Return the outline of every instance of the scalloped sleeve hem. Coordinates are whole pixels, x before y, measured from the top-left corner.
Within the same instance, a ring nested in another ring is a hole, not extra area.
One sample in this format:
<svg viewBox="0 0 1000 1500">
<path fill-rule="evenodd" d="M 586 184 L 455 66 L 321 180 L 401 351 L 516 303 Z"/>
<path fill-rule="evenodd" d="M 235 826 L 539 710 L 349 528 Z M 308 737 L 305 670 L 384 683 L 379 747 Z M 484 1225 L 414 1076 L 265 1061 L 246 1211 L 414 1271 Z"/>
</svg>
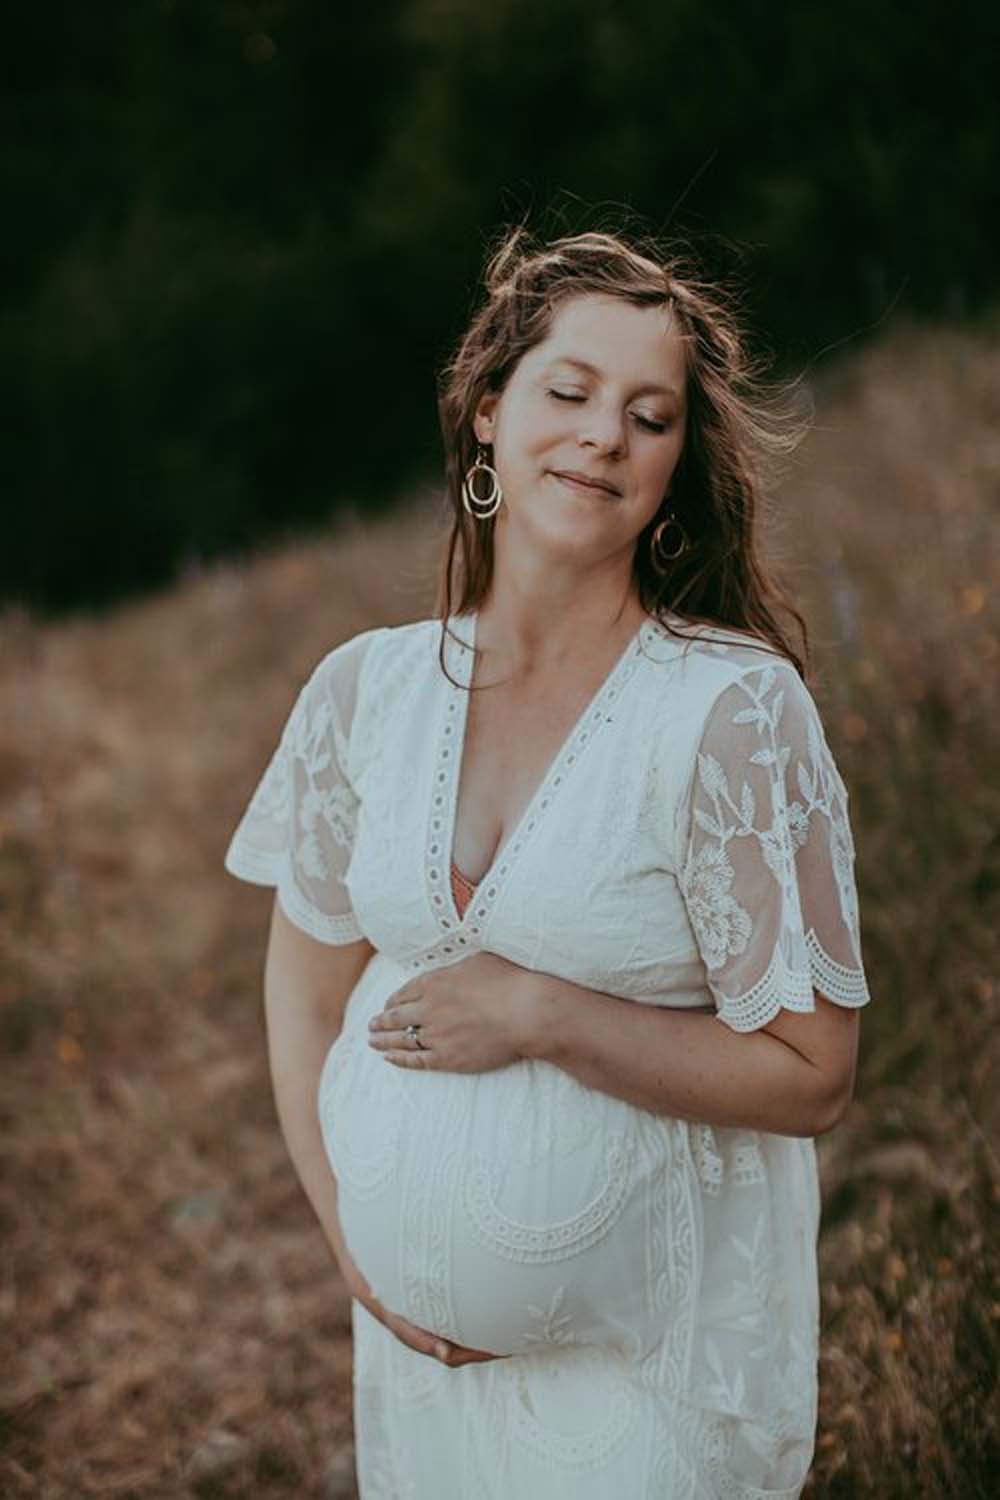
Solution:
<svg viewBox="0 0 1000 1500">
<path fill-rule="evenodd" d="M 249 883 L 274 888 L 283 911 L 290 921 L 308 935 L 321 942 L 332 945 L 344 945 L 364 939 L 364 935 L 353 913 L 334 915 L 321 912 L 309 902 L 296 885 L 286 856 L 263 853 L 235 837 L 224 856 L 224 868 L 232 875 Z"/>
<path fill-rule="evenodd" d="M 841 966 L 827 956 L 811 930 L 806 941 L 810 966 L 809 973 L 794 973 L 786 970 L 777 953 L 762 981 L 743 994 L 731 997 L 717 995 L 717 1017 L 734 1031 L 748 1032 L 766 1025 L 784 1009 L 800 1013 L 814 1013 L 816 1009 L 814 991 L 844 1008 L 858 1008 L 868 1003 L 871 998 L 864 971 Z"/>
</svg>

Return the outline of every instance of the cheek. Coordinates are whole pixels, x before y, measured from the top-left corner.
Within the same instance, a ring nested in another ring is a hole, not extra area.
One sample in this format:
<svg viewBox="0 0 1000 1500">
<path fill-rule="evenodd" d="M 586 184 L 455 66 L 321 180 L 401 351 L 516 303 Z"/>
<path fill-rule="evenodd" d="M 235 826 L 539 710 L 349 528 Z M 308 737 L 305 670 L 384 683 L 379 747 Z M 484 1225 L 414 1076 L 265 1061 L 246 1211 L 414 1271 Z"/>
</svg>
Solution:
<svg viewBox="0 0 1000 1500">
<path fill-rule="evenodd" d="M 680 432 L 658 457 L 656 466 L 657 470 L 655 481 L 660 485 L 662 493 L 670 479 L 679 462 L 684 445 L 684 434 Z"/>
<path fill-rule="evenodd" d="M 501 430 L 495 452 L 497 459 L 512 472 L 530 464 L 532 459 L 543 448 L 550 435 L 539 421 L 527 412 L 516 411 L 510 414 L 506 431 Z"/>
<path fill-rule="evenodd" d="M 645 498 L 654 503 L 661 499 L 667 488 L 679 456 L 679 450 L 672 445 L 669 450 L 650 455 L 642 465 L 640 471 L 640 488 Z"/>
<path fill-rule="evenodd" d="M 543 453 L 554 445 L 564 441 L 566 435 L 565 424 L 561 424 L 552 414 L 540 410 L 524 414 L 519 431 L 519 447 L 524 451 L 531 454 Z"/>
</svg>

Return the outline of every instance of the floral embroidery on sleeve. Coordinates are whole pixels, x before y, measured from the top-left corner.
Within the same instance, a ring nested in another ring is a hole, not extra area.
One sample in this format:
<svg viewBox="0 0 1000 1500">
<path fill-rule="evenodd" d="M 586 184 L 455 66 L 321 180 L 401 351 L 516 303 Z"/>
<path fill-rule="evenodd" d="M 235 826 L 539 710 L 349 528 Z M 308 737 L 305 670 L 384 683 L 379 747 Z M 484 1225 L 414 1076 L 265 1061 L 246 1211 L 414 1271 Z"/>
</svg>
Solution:
<svg viewBox="0 0 1000 1500">
<path fill-rule="evenodd" d="M 240 878 L 275 886 L 286 914 L 307 933 L 327 943 L 348 943 L 362 936 L 343 881 L 355 841 L 359 803 L 347 774 L 349 744 L 333 692 L 343 647 L 320 662 L 300 691 L 282 731 L 280 741 L 251 798 L 226 852 L 225 867 Z"/>
<path fill-rule="evenodd" d="M 861 961 L 853 845 L 847 813 L 847 793 L 824 738 L 814 700 L 791 664 L 751 669 L 721 693 L 710 714 L 697 755 L 690 810 L 690 833 L 683 869 L 682 888 L 691 924 L 722 1019 L 741 1031 L 765 1024 L 782 1008 L 814 1010 L 814 986 L 836 1003 L 859 1006 L 869 998 Z"/>
<path fill-rule="evenodd" d="M 688 870 L 687 898 L 689 915 L 696 932 L 702 956 L 710 969 L 719 968 L 728 953 L 740 954 L 745 950 L 753 927 L 750 916 L 730 894 L 734 873 L 721 843 L 717 847 L 707 843 L 699 851 Z"/>
<path fill-rule="evenodd" d="M 341 768 L 346 762 L 346 739 L 326 711 L 308 726 L 306 738 L 297 751 L 299 764 L 306 779 L 298 805 L 298 861 L 304 874 L 319 880 L 327 879 L 331 873 L 331 864 L 323 847 L 331 839 L 338 848 L 349 852 L 353 848 L 359 802 L 345 780 Z M 332 739 L 337 755 L 331 755 L 328 746 Z"/>
</svg>

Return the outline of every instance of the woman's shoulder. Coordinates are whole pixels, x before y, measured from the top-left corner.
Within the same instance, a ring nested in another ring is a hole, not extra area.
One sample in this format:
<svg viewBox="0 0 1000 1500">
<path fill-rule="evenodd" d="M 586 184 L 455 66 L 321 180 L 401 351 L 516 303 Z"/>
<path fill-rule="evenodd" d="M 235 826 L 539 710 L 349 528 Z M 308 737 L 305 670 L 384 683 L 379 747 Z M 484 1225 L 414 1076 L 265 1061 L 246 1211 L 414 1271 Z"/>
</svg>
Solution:
<svg viewBox="0 0 1000 1500">
<path fill-rule="evenodd" d="M 370 627 L 348 637 L 326 652 L 313 669 L 308 685 L 309 696 L 344 727 L 359 720 L 376 732 L 387 714 L 418 698 L 424 702 L 440 676 L 439 653 L 442 625 L 438 618 L 421 618 L 413 621 Z M 461 633 L 462 623 L 457 621 L 457 634 Z"/>
<path fill-rule="evenodd" d="M 745 629 L 716 623 L 689 620 L 671 613 L 663 620 L 651 621 L 647 641 L 647 653 L 673 666 L 669 696 L 681 686 L 706 706 L 729 685 L 754 672 L 769 673 L 768 680 L 786 683 L 792 678 L 802 681 L 794 662 L 768 641 Z"/>
<path fill-rule="evenodd" d="M 314 667 L 312 676 L 331 686 L 390 670 L 411 665 L 426 655 L 429 642 L 441 625 L 437 620 L 425 618 L 410 622 L 369 627 L 347 637 L 327 650 Z"/>
<path fill-rule="evenodd" d="M 661 666 L 650 673 L 647 692 L 637 695 L 650 737 L 660 748 L 656 755 L 689 772 L 705 743 L 725 745 L 742 735 L 746 724 L 756 725 L 760 734 L 769 725 L 778 730 L 823 738 L 821 710 L 793 660 L 748 631 L 726 626 L 678 621 L 672 634 L 659 624 L 650 634 L 645 654 Z"/>
<path fill-rule="evenodd" d="M 778 652 L 773 644 L 747 628 L 702 619 L 690 618 L 668 611 L 663 617 L 650 620 L 651 627 L 662 637 L 682 642 L 689 641 L 698 654 L 707 658 L 727 658 L 736 661 L 749 652 L 752 661 L 767 657 L 789 660 Z"/>
<path fill-rule="evenodd" d="M 789 746 L 808 747 L 810 756 L 829 755 L 822 700 L 789 656 L 747 631 L 718 626 L 700 627 L 689 648 L 689 664 L 683 679 L 689 689 L 682 716 L 692 737 L 687 749 L 747 752 L 752 760 L 767 754 L 768 744 L 786 760 Z"/>
</svg>

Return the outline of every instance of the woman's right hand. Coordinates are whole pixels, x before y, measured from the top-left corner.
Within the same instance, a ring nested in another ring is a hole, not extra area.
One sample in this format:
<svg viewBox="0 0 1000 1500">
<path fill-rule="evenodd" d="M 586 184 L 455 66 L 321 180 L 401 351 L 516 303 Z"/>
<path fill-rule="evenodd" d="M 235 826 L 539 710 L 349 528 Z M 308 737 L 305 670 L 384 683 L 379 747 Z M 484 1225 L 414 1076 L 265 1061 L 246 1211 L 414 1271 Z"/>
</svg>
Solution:
<svg viewBox="0 0 1000 1500">
<path fill-rule="evenodd" d="M 505 1357 L 463 1347 L 421 1328 L 387 1309 L 374 1297 L 362 1304 L 402 1342 L 418 1352 L 429 1355 L 449 1367 L 457 1367 L 468 1363 L 483 1362 Z"/>
<path fill-rule="evenodd" d="M 429 1356 L 451 1367 L 506 1357 L 463 1347 L 421 1328 L 387 1309 L 374 1294 L 345 1248 L 337 1256 L 340 1269 L 351 1296 L 360 1302 L 364 1308 L 403 1343 L 415 1351 Z"/>
</svg>

